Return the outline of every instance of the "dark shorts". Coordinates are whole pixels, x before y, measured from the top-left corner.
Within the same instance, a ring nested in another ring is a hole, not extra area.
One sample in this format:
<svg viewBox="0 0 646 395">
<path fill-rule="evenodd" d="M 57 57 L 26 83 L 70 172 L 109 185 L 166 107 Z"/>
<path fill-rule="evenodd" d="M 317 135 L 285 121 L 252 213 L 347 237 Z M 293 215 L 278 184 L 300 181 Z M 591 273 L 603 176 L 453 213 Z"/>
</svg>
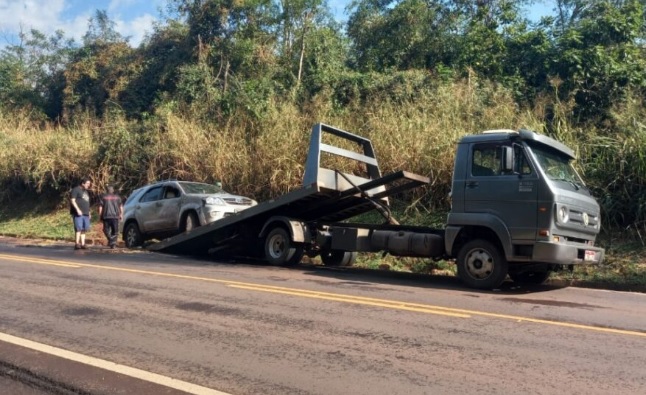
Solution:
<svg viewBox="0 0 646 395">
<path fill-rule="evenodd" d="M 73 217 L 74 227 L 76 232 L 82 232 L 89 231 L 90 229 L 90 216 L 88 215 L 84 215 L 80 216 L 75 216 Z"/>
</svg>

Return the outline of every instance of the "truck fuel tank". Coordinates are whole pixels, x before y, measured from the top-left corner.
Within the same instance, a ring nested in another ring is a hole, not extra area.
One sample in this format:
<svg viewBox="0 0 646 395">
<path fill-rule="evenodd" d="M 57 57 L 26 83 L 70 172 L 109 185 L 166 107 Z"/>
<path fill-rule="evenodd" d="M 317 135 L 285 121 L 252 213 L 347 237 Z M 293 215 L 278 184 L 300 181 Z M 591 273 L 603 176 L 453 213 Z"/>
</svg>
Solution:
<svg viewBox="0 0 646 395">
<path fill-rule="evenodd" d="M 399 256 L 424 257 L 439 257 L 443 255 L 444 251 L 444 243 L 443 238 L 439 235 L 428 233 L 421 233 L 405 231 L 373 230 L 371 237 L 370 242 L 372 251 L 386 251 L 392 255 Z"/>
</svg>

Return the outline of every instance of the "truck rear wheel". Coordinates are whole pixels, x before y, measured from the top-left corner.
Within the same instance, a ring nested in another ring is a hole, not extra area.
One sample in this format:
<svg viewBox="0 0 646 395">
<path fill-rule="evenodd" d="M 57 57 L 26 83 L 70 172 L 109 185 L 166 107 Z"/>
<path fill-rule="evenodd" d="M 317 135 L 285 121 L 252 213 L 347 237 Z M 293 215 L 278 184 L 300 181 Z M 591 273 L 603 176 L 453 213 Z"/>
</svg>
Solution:
<svg viewBox="0 0 646 395">
<path fill-rule="evenodd" d="M 304 249 L 302 245 L 293 243 L 287 230 L 281 227 L 277 227 L 270 231 L 265 240 L 265 258 L 267 262 L 273 265 L 293 265 L 300 262 L 304 254 Z"/>
<path fill-rule="evenodd" d="M 345 251 L 339 250 L 329 250 L 321 252 L 320 256 L 322 261 L 324 265 L 329 266 L 352 266 L 356 260 L 357 254 L 356 252 Z"/>
<path fill-rule="evenodd" d="M 470 287 L 481 289 L 490 289 L 499 287 L 505 279 L 508 273 L 508 264 L 504 256 L 495 245 L 488 241 L 480 239 L 476 239 L 468 242 L 460 249 L 457 259 L 457 266 L 458 276 Z"/>
</svg>

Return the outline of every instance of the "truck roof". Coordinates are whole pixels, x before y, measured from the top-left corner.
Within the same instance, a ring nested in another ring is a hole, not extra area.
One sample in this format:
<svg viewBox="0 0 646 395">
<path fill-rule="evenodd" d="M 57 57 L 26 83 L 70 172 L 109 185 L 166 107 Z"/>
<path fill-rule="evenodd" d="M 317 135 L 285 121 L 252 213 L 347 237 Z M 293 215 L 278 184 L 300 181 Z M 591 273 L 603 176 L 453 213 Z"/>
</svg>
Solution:
<svg viewBox="0 0 646 395">
<path fill-rule="evenodd" d="M 517 131 L 509 129 L 497 129 L 495 130 L 489 130 L 485 131 L 480 134 L 467 135 L 462 137 L 459 142 L 462 143 L 469 143 L 488 142 L 513 139 L 516 140 L 530 141 L 559 151 L 572 159 L 576 158 L 575 152 L 564 144 L 550 137 L 525 129 L 521 129 Z"/>
</svg>

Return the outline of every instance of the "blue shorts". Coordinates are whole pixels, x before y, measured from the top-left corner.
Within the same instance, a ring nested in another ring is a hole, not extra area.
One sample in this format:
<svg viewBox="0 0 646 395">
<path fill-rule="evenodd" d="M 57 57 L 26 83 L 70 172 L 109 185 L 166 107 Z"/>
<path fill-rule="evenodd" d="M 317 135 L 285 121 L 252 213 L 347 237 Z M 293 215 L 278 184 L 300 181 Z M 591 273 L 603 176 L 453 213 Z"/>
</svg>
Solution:
<svg viewBox="0 0 646 395">
<path fill-rule="evenodd" d="M 81 216 L 75 216 L 73 217 L 74 227 L 76 232 L 85 232 L 90 230 L 90 216 L 88 215 L 83 215 Z"/>
</svg>

